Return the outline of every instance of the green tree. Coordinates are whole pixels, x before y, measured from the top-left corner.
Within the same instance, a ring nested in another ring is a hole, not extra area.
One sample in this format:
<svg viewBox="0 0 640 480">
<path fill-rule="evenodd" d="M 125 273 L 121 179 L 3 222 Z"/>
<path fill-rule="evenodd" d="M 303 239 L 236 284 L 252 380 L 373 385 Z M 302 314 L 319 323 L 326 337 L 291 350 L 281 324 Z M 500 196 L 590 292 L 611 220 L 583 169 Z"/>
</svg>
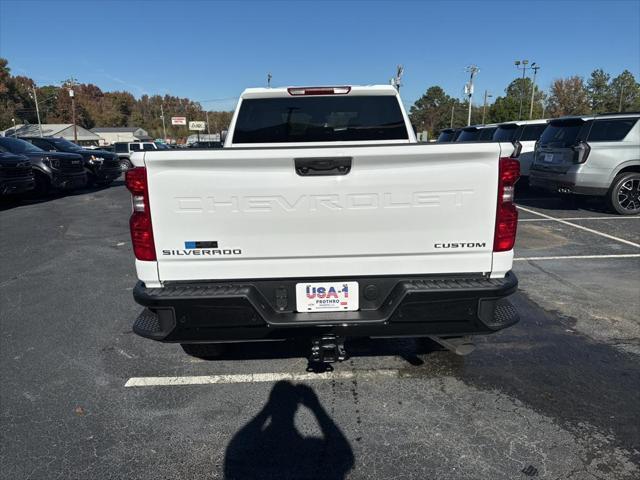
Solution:
<svg viewBox="0 0 640 480">
<path fill-rule="evenodd" d="M 607 110 L 612 112 L 623 111 L 636 111 L 640 110 L 640 85 L 636 80 L 632 73 L 625 69 L 621 74 L 614 78 L 611 82 L 610 89 L 611 93 L 609 101 L 607 105 Z"/>
<path fill-rule="evenodd" d="M 550 95 L 548 103 L 548 111 L 550 116 L 555 117 L 570 115 L 588 114 L 591 110 L 587 89 L 582 78 L 578 76 L 573 76 L 563 79 L 556 79 L 551 86 Z"/>
<path fill-rule="evenodd" d="M 489 109 L 488 114 L 488 121 L 492 123 L 498 123 L 524 119 L 528 119 L 531 106 L 531 96 L 533 85 L 531 78 L 516 78 L 509 84 L 505 90 L 505 96 L 497 97 Z M 543 103 L 545 99 L 545 95 L 536 84 L 533 102 L 533 113 L 532 118 L 541 118 L 543 110 Z"/>
<path fill-rule="evenodd" d="M 587 82 L 587 89 L 589 102 L 592 113 L 601 113 L 608 110 L 611 99 L 611 89 L 609 84 L 610 76 L 601 69 L 596 69 L 591 74 Z"/>
<path fill-rule="evenodd" d="M 446 94 L 442 88 L 438 86 L 433 86 L 428 88 L 424 95 L 418 99 L 410 109 L 409 117 L 418 131 L 428 131 L 430 137 L 435 136 L 439 130 L 449 127 L 451 123 L 452 108 L 454 115 L 454 125 L 462 126 L 461 117 L 466 111 L 460 102 Z M 466 115 L 464 124 L 466 126 Z"/>
</svg>

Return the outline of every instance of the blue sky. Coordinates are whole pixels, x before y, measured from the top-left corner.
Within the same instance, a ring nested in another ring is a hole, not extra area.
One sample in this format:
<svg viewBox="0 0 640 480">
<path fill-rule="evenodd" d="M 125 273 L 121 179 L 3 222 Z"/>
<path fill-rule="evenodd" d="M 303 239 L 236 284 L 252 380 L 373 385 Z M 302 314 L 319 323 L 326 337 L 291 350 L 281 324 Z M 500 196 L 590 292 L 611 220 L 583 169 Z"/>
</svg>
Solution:
<svg viewBox="0 0 640 480">
<path fill-rule="evenodd" d="M 230 109 L 244 87 L 265 85 L 267 72 L 273 72 L 273 86 L 296 85 L 388 83 L 399 63 L 405 66 L 404 86 L 400 92 L 408 106 L 430 86 L 438 83 L 452 96 L 460 96 L 467 77 L 464 66 L 474 63 L 480 66 L 474 102 L 479 104 L 485 88 L 497 97 L 517 74 L 513 60 L 526 58 L 539 64 L 538 81 L 545 90 L 555 78 L 577 74 L 587 77 L 595 67 L 616 75 L 626 68 L 640 78 L 640 0 L 608 1 L 452 1 L 444 2 L 394 1 L 316 2 L 112 1 L 27 1 L 0 0 L 0 56 L 7 58 L 14 74 L 28 75 L 40 85 L 57 84 L 71 75 L 83 82 L 96 84 L 104 90 L 129 90 L 135 95 L 166 93 L 201 101 L 206 109 Z"/>
</svg>

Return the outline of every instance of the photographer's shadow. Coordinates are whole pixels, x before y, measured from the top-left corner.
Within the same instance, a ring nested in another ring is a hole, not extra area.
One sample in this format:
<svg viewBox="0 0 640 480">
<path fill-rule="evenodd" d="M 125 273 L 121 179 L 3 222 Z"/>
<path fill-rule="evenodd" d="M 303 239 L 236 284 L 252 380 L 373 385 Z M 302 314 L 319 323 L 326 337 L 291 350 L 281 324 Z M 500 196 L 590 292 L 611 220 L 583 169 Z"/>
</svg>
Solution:
<svg viewBox="0 0 640 480">
<path fill-rule="evenodd" d="M 344 479 L 354 463 L 354 456 L 349 442 L 321 405 L 314 391 L 309 387 L 302 385 L 294 385 L 286 381 L 280 381 L 273 387 L 268 401 L 261 411 L 234 436 L 227 448 L 225 458 L 225 478 L 229 480 L 258 479 Z M 313 413 L 322 432 L 323 438 L 302 436 L 296 428 L 294 420 L 299 404 L 305 406 Z"/>
</svg>

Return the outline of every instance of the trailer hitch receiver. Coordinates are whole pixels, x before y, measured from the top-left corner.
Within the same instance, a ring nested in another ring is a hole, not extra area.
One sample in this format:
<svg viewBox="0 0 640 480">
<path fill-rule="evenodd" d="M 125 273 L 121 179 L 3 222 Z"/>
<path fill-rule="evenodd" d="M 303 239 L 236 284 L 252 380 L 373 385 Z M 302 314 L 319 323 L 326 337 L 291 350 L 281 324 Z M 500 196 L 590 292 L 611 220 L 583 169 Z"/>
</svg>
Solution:
<svg viewBox="0 0 640 480">
<path fill-rule="evenodd" d="M 310 361 L 317 363 L 332 363 L 345 360 L 347 357 L 344 345 L 344 338 L 333 335 L 325 335 L 327 336 L 317 337 L 312 340 L 312 343 Z"/>
</svg>

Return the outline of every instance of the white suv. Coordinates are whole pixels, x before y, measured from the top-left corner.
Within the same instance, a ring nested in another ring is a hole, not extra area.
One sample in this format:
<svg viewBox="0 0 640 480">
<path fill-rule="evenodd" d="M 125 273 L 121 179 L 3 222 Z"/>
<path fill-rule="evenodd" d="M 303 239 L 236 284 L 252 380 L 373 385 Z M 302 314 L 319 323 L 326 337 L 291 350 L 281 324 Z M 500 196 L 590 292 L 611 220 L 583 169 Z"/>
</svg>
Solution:
<svg viewBox="0 0 640 480">
<path fill-rule="evenodd" d="M 118 155 L 120 163 L 120 167 L 123 172 L 133 167 L 130 158 L 131 154 L 135 152 L 159 150 L 157 146 L 154 142 L 116 142 L 114 145 L 114 152 Z"/>
<path fill-rule="evenodd" d="M 502 142 L 512 142 L 514 145 L 514 152 L 512 157 L 517 158 L 520 162 L 521 182 L 523 176 L 528 182 L 529 171 L 533 160 L 535 145 L 548 123 L 548 119 L 538 119 L 540 120 L 518 121 L 508 122 L 499 125 L 493 136 L 493 141 Z"/>
</svg>

